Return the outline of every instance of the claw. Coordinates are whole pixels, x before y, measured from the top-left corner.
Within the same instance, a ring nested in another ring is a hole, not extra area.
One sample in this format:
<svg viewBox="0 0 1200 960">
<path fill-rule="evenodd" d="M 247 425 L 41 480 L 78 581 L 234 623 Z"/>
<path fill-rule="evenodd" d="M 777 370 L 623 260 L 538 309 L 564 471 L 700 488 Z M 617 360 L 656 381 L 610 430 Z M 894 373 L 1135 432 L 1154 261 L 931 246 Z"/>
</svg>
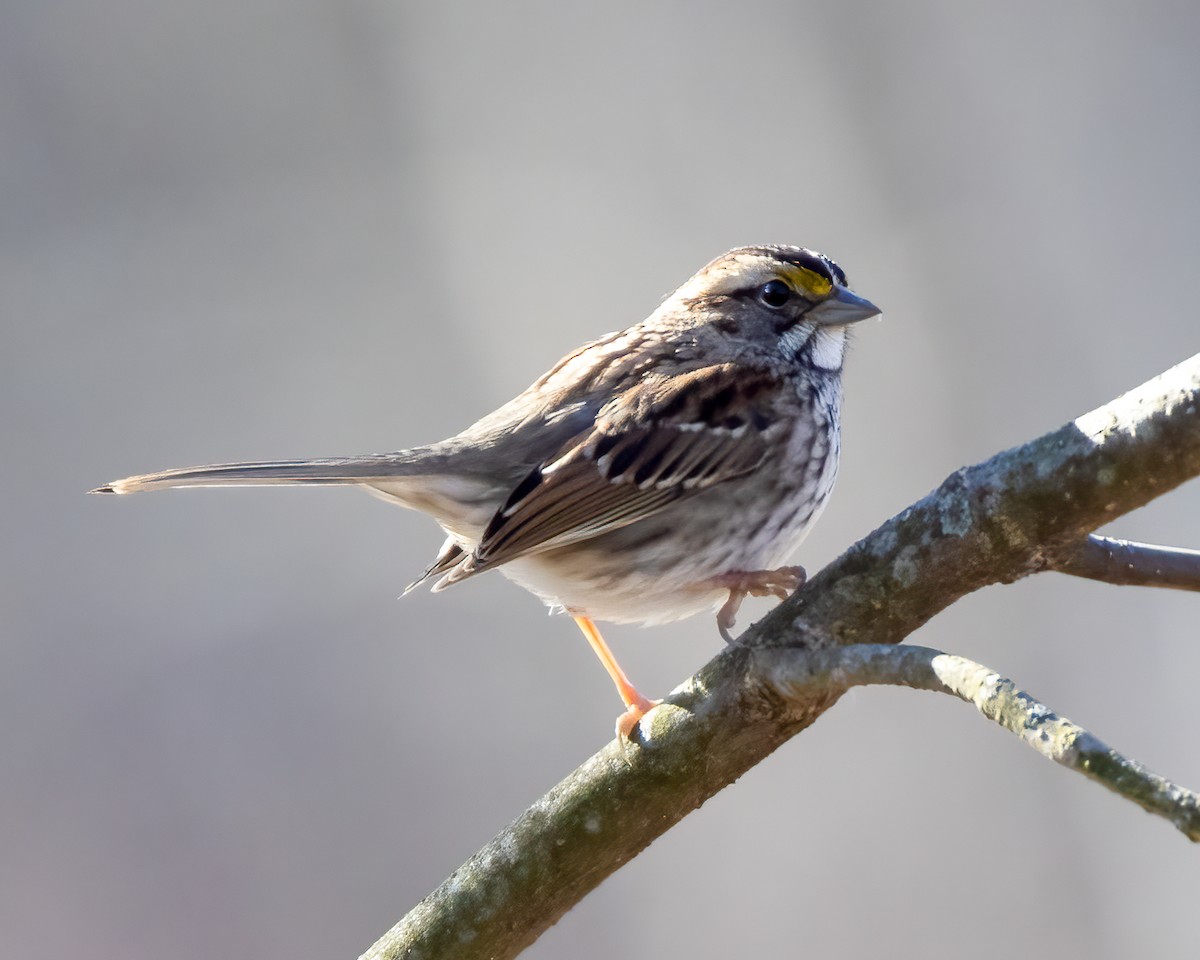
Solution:
<svg viewBox="0 0 1200 960">
<path fill-rule="evenodd" d="M 736 641 L 731 631 L 742 602 L 746 596 L 774 596 L 783 601 L 806 581 L 806 572 L 802 566 L 790 566 L 771 570 L 726 573 L 712 579 L 712 585 L 729 589 L 729 597 L 717 613 L 717 625 L 723 639 L 730 644 Z"/>
<path fill-rule="evenodd" d="M 639 702 L 629 705 L 628 709 L 617 718 L 615 724 L 615 734 L 619 740 L 628 741 L 632 739 L 632 733 L 644 715 L 662 702 L 661 700 L 650 700 L 639 695 Z"/>
</svg>

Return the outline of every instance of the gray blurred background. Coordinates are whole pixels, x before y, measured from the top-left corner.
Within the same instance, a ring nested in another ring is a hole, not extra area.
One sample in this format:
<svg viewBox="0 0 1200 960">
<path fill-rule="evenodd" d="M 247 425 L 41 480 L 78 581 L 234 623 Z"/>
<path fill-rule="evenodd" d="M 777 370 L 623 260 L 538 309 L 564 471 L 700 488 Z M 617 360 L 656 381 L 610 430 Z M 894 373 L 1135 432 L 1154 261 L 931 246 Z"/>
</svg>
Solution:
<svg viewBox="0 0 1200 960">
<path fill-rule="evenodd" d="M 5 465 L 0 520 L 0 952 L 9 957 L 353 957 L 535 798 L 608 739 L 620 703 L 577 631 L 499 576 L 395 600 L 441 542 L 431 522 L 346 489 L 193 491 L 117 499 L 85 498 L 83 490 L 125 474 L 206 461 L 367 453 L 438 439 L 496 406 L 578 342 L 636 321 L 711 256 L 743 242 L 798 242 L 832 254 L 887 317 L 860 330 L 848 366 L 841 488 L 798 560 L 814 570 L 960 466 L 1053 428 L 1195 352 L 1200 209 L 1200 9 L 1195 4 L 701 3 L 581 5 L 250 0 L 173 3 L 8 0 L 0 16 L 0 413 Z M 1019 943 L 1064 958 L 1195 952 L 1198 853 L 1166 824 L 1051 765 L 950 698 L 878 688 L 860 691 L 605 883 L 527 953 L 536 958 L 791 956 L 1004 957 Z M 983 660 L 1161 773 L 1200 787 L 1197 598 L 1044 576 L 967 598 L 913 639 Z M 612 644 L 647 693 L 666 693 L 721 647 L 712 623 L 698 619 L 663 629 L 609 628 Z M 1194 484 L 1113 526 L 1122 535 L 1200 546 L 1200 492 Z"/>
</svg>

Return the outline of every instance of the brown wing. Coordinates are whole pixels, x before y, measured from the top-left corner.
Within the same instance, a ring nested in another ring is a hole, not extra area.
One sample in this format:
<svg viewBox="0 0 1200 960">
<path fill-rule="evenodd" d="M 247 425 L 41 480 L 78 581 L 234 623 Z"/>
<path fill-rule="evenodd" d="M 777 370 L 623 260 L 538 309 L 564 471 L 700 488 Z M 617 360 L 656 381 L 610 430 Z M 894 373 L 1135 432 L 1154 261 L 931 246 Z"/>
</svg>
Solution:
<svg viewBox="0 0 1200 960">
<path fill-rule="evenodd" d="M 473 554 L 450 574 L 447 584 L 529 553 L 587 539 L 645 518 L 675 501 L 754 470 L 762 462 L 774 433 L 772 407 L 781 384 L 772 374 L 727 364 L 703 368 L 673 377 L 647 378 L 602 408 L 593 426 L 567 443 L 556 455 L 533 470 L 514 490 L 490 522 Z"/>
</svg>

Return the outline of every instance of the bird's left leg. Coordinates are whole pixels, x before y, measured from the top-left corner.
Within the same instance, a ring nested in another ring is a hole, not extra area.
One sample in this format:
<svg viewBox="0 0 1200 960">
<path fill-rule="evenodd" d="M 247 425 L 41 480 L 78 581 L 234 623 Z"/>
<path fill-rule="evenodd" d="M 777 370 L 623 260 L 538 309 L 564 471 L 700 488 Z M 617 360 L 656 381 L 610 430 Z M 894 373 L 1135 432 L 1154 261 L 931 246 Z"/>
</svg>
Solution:
<svg viewBox="0 0 1200 960">
<path fill-rule="evenodd" d="M 592 620 L 585 616 L 571 614 L 612 679 L 628 710 L 617 718 L 615 727 L 618 738 L 628 739 L 633 729 L 644 714 L 659 704 L 661 700 L 651 700 L 643 696 L 633 685 L 618 663 Z"/>
</svg>

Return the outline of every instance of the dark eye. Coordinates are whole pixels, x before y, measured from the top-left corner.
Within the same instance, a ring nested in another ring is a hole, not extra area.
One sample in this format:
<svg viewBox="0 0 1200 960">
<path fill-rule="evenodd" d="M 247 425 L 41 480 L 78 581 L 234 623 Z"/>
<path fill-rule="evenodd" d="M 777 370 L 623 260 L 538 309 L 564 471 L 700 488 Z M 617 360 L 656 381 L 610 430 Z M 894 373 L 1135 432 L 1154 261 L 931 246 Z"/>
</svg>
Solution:
<svg viewBox="0 0 1200 960">
<path fill-rule="evenodd" d="M 759 289 L 759 299 L 766 306 L 777 309 L 785 305 L 792 298 L 792 290 L 787 284 L 779 280 L 770 280 Z"/>
</svg>

